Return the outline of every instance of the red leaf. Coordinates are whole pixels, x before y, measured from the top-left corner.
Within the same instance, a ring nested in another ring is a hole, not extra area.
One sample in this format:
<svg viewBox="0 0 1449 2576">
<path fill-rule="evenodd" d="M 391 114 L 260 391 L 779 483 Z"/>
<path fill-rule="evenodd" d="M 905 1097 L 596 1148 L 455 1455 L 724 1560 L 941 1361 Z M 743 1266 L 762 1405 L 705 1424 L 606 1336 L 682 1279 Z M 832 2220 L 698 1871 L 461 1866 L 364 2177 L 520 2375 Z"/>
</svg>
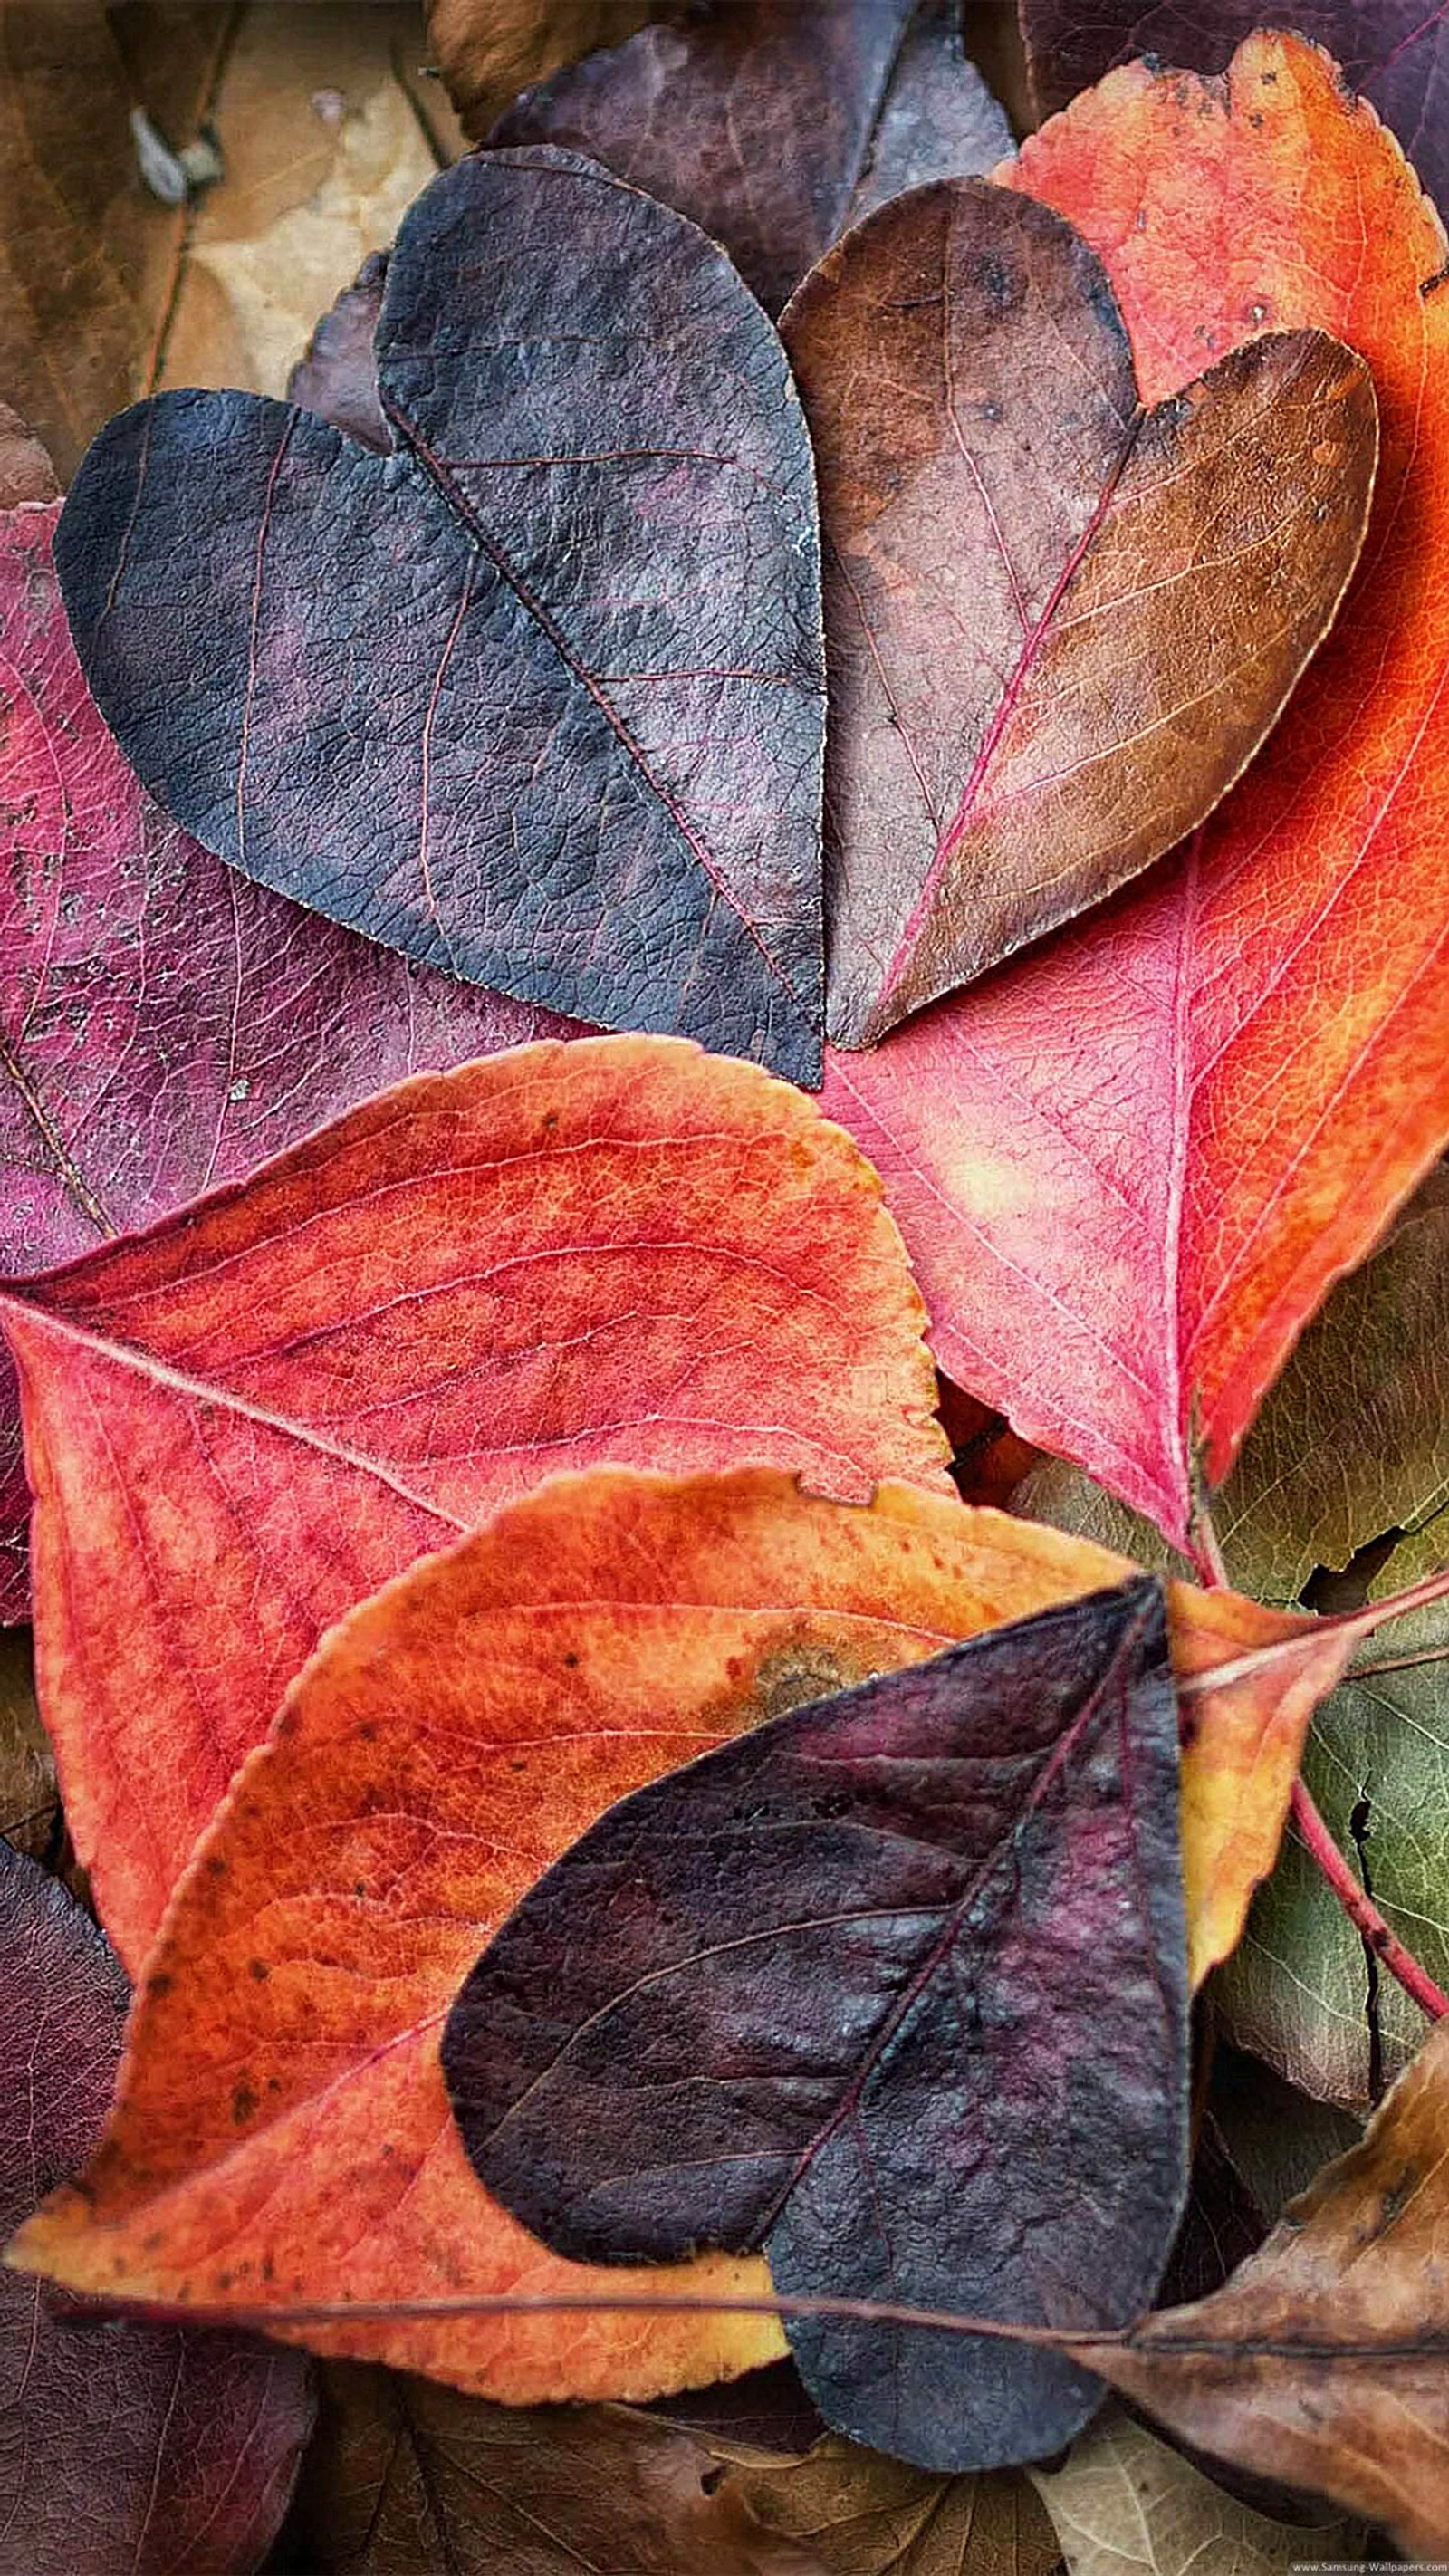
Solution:
<svg viewBox="0 0 1449 2576">
<path fill-rule="evenodd" d="M 56 510 L 25 508 L 0 518 L 0 804 L 9 825 L 10 864 L 0 882 L 0 1269 L 29 1272 L 82 1251 L 107 1234 L 145 1224 L 212 1185 L 235 1178 L 315 1126 L 426 1063 L 451 1063 L 567 1025 L 530 1007 L 420 970 L 245 881 L 165 820 L 117 750 L 89 696 L 67 630 L 49 555 Z M 0 1358 L 0 1618 L 26 1615 L 29 1498 L 20 1458 L 18 1400 L 8 1359 Z"/>
<path fill-rule="evenodd" d="M 314 2398 L 300 2358 L 235 2336 L 160 2329 L 88 2316 L 47 2300 L 40 2283 L 0 2270 L 0 2562 L 16 2576 L 210 2576 L 251 2576 L 280 2524 L 312 2421 Z M 128 1990 L 119 1965 L 81 1909 L 51 1880 L 0 1842 L 0 2096 L 14 2113 L 0 2139 L 0 2234 L 8 2236 L 45 2194 L 78 2169 L 98 2137 L 118 2058 Z"/>
<path fill-rule="evenodd" d="M 1195 1443 L 1214 1483 L 1226 1473 L 1262 1393 L 1334 1278 L 1361 1258 L 1449 1134 L 1449 935 L 1441 868 L 1449 817 L 1449 736 L 1441 711 L 1449 665 L 1449 295 L 1430 284 L 1445 262 L 1444 231 L 1373 112 L 1347 101 L 1325 59 L 1296 41 L 1260 36 L 1241 49 L 1227 85 L 1121 71 L 1025 147 L 1018 179 L 1081 229 L 1103 258 L 1128 325 L 1144 396 L 1155 401 L 1256 329 L 1323 327 L 1358 348 L 1373 366 L 1383 431 L 1379 483 L 1363 564 L 1339 623 L 1258 766 L 1185 851 L 1145 884 L 973 993 L 936 1009 L 865 1059 L 833 1058 L 826 1098 L 881 1168 L 930 1304 L 941 1366 L 1043 1445 L 1073 1457 L 1178 1538 L 1187 1524 Z"/>
<path fill-rule="evenodd" d="M 918 1297 L 873 1175 L 846 1139 L 794 1088 L 674 1039 L 546 1041 L 383 1094 L 230 1191 L 63 1271 L 0 1291 L 5 1327 L 21 1370 L 35 1515 L 37 1653 L 42 1710 L 56 1747 L 69 1822 L 108 1927 L 127 1958 L 139 1959 L 199 1831 L 325 1627 L 402 1568 L 555 1469 L 609 1459 L 682 1471 L 771 1459 L 846 1499 L 897 1473 L 949 1494 Z"/>
<path fill-rule="evenodd" d="M 1142 0 L 1018 0 L 1035 98 L 1044 117 L 1064 108 L 1077 93 L 1135 55 L 1154 54 L 1166 64 L 1208 74 L 1224 71 L 1237 44 L 1264 22 L 1315 41 L 1337 59 L 1350 85 L 1368 98 L 1398 137 L 1441 207 L 1449 203 L 1449 122 L 1443 113 L 1443 83 L 1449 68 L 1449 14 L 1430 0 L 1144 0 Z"/>
</svg>

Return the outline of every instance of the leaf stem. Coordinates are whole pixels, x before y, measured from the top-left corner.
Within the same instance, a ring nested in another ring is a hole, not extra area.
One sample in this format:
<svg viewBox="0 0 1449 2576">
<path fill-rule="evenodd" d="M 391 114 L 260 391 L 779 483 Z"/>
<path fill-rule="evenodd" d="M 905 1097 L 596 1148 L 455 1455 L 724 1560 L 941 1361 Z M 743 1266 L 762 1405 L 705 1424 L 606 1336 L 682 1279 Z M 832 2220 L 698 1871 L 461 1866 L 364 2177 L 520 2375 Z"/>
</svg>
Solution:
<svg viewBox="0 0 1449 2576">
<path fill-rule="evenodd" d="M 1413 1586 L 1357 1610 L 1314 1619 L 1306 1618 L 1302 1628 L 1289 1636 L 1248 1652 L 1228 1662 L 1182 1678 L 1177 1683 L 1179 1697 L 1194 1697 L 1247 1678 L 1264 1669 L 1311 1651 L 1322 1638 L 1334 1634 L 1352 1636 L 1372 1634 L 1382 1625 L 1449 1596 L 1449 1565 Z"/>
<path fill-rule="evenodd" d="M 1350 1667 L 1345 1678 L 1351 1680 L 1371 1680 L 1380 1675 L 1449 1660 L 1449 1641 L 1441 1645 L 1394 1657 L 1372 1660 Z"/>
<path fill-rule="evenodd" d="M 1291 1810 L 1295 1827 L 1324 1878 L 1382 1967 L 1392 1974 L 1420 2009 L 1433 2020 L 1449 2014 L 1449 1999 L 1399 1940 L 1347 1863 L 1301 1775 L 1293 1783 Z"/>
<path fill-rule="evenodd" d="M 1281 2331 L 1278 2335 L 1223 2332 L 1185 2324 L 1174 2334 L 1164 2327 L 1168 2317 L 1190 2318 L 1211 2302 L 1146 2314 L 1129 2325 L 1075 2328 L 1034 2325 L 987 2316 L 869 2299 L 805 2294 L 664 2293 L 620 2292 L 460 2294 L 418 2299 L 297 2302 L 218 2306 L 130 2295 L 69 2293 L 48 2282 L 45 2286 L 64 2299 L 66 2326 L 79 2328 L 123 2314 L 174 2324 L 276 2329 L 565 2314 L 717 2314 L 815 2318 L 987 2337 L 1060 2352 L 1080 2352 L 1088 2369 L 1108 2360 L 1114 2350 L 1144 2349 L 1150 2354 L 1264 2356 L 1297 2361 L 1404 2363 L 1420 2374 L 1427 2359 L 1449 2354 L 1449 2336 L 1433 2328 L 1352 2338 Z"/>
</svg>

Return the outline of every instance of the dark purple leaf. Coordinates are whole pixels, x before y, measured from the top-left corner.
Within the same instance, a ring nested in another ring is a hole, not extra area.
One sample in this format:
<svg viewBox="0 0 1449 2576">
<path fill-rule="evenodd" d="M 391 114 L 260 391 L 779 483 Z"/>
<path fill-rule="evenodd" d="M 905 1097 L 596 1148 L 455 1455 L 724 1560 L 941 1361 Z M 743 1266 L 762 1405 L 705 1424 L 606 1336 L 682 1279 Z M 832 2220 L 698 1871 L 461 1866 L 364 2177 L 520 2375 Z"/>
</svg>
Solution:
<svg viewBox="0 0 1449 2576">
<path fill-rule="evenodd" d="M 805 2453 L 828 2429 L 805 2389 L 794 2361 L 788 2360 L 747 2372 L 733 2380 L 653 2401 L 647 2410 L 710 2438 L 716 2438 L 783 2455 Z"/>
<path fill-rule="evenodd" d="M 166 820 L 117 751 L 87 690 L 68 635 L 51 561 L 54 508 L 20 508 L 0 517 L 0 810 L 7 819 L 10 863 L 0 882 L 0 1271 L 32 1272 L 86 1251 L 108 1234 L 142 1226 L 210 1187 L 237 1178 L 376 1091 L 424 1067 L 444 1067 L 546 1034 L 571 1034 L 570 1025 L 524 1005 L 425 971 L 250 884 Z M 30 1508 L 13 1368 L 0 1356 L 0 1619 L 26 1615 L 26 1534 Z"/>
<path fill-rule="evenodd" d="M 777 313 L 811 266 L 842 231 L 890 194 L 938 175 L 985 173 L 1012 149 L 1007 119 L 962 51 L 958 0 L 836 0 L 820 9 L 795 0 L 725 0 L 691 24 L 649 26 L 620 47 L 571 66 L 523 97 L 492 129 L 492 144 L 552 142 L 585 152 L 686 215 L 724 245 L 769 312 Z"/>
<path fill-rule="evenodd" d="M 465 159 L 424 192 L 394 248 L 376 341 L 380 391 L 401 452 L 379 458 L 306 413 L 247 394 L 167 393 L 118 417 L 89 451 L 62 517 L 56 556 L 72 626 L 95 698 L 142 777 L 179 821 L 250 876 L 430 965 L 608 1025 L 685 1033 L 813 1084 L 820 1076 L 821 901 L 819 811 L 824 712 L 817 531 L 810 446 L 779 342 L 721 252 L 677 216 L 574 155 L 542 149 Z"/>
<path fill-rule="evenodd" d="M 1338 61 L 1350 86 L 1368 96 L 1399 139 L 1442 209 L 1449 210 L 1449 12 L 1429 0 L 1135 0 L 1018 0 L 1034 93 L 1042 116 L 1053 113 L 1116 65 L 1148 52 L 1170 66 L 1207 73 L 1224 71 L 1237 44 L 1260 24 L 1301 34 L 1323 46 Z"/>
<path fill-rule="evenodd" d="M 280 2525 L 314 2416 L 309 2367 L 301 2356 L 232 2335 L 153 2328 L 95 2316 L 53 2299 L 33 2277 L 0 2270 L 0 2568 L 27 2576 L 249 2576 Z M 0 2227 L 7 2238 L 49 2190 L 80 2167 L 98 2138 L 120 2050 L 128 1986 L 113 1952 L 74 1901 L 39 1869 L 0 1844 L 0 2097 L 8 2110 L 0 2136 Z"/>
<path fill-rule="evenodd" d="M 1156 2288 L 1184 2200 L 1187 2154 L 1186 1974 L 1177 1807 L 1177 1725 L 1160 1586 L 1146 1577 L 1000 1629 L 766 1726 L 618 1804 L 534 1887 L 469 1975 L 445 2029 L 443 2065 L 466 2146 L 485 2184 L 556 2251 L 583 2261 L 671 2260 L 703 2245 L 766 2250 L 777 2290 L 924 2304 L 1067 2328 L 1134 2319 Z M 1088 2418 L 1097 2383 L 1053 2354 L 1008 2342 L 793 2320 L 789 2334 L 807 2386 L 829 2423 L 858 2440 L 937 2469 L 992 2467 L 1054 2451 Z"/>
<path fill-rule="evenodd" d="M 317 323 L 304 356 L 292 370 L 287 383 L 288 399 L 378 453 L 390 452 L 394 440 L 380 403 L 374 337 L 381 313 L 389 255 L 379 251 L 369 256 L 352 285 L 344 290 Z"/>
<path fill-rule="evenodd" d="M 1269 2221 L 1237 2167 L 1221 2130 L 1209 2111 L 1202 2120 L 1194 2153 L 1187 2208 L 1160 2287 L 1162 2304 L 1176 2304 L 1211 2295 L 1260 2246 L 1268 2232 Z"/>
</svg>

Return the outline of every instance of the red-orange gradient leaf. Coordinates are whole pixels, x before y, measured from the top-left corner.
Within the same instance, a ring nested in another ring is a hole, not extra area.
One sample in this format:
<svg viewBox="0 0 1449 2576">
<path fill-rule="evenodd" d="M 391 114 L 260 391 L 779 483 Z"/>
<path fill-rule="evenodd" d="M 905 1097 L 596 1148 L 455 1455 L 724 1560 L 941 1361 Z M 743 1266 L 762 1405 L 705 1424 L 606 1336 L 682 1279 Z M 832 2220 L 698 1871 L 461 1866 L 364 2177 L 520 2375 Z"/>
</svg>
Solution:
<svg viewBox="0 0 1449 2576">
<path fill-rule="evenodd" d="M 546 1041 L 382 1094 L 254 1175 L 150 1231 L 2 1293 L 0 1312 L 21 1376 L 31 1483 L 39 1685 L 73 1832 L 113 1939 L 138 1962 L 198 1833 L 325 1627 L 402 1568 L 554 1470 L 609 1458 L 684 1472 L 767 1458 L 846 1498 L 895 1473 L 949 1492 L 916 1291 L 873 1175 L 845 1136 L 792 1087 L 674 1039 Z"/>
<path fill-rule="evenodd" d="M 1449 297 L 1444 230 L 1391 136 L 1342 90 L 1327 58 L 1294 38 L 1253 37 L 1220 82 L 1132 67 L 1115 73 L 1023 148 L 1016 182 L 1066 216 L 1102 257 L 1127 324 L 1144 400 L 1160 400 L 1256 334 L 1318 326 L 1360 350 L 1373 369 L 1382 425 L 1379 479 L 1363 561 L 1338 623 L 1260 761 L 1189 846 L 1144 885 L 979 990 L 938 1008 L 865 1060 L 834 1058 L 826 1098 L 881 1168 L 931 1305 L 941 1366 L 1043 1444 L 1077 1459 L 1176 1538 L 1187 1526 L 1195 1443 L 1213 1483 L 1226 1473 L 1261 1395 L 1334 1278 L 1360 1259 L 1449 1133 L 1449 912 L 1442 857 L 1449 826 L 1449 589 Z"/>
<path fill-rule="evenodd" d="M 448 2106 L 439 2058 L 442 2023 L 468 1971 L 501 1919 L 566 1846 L 618 1798 L 762 1719 L 1121 1578 L 1125 1562 L 1083 1540 L 892 1483 L 864 1510 L 805 1495 L 776 1469 L 676 1480 L 605 1468 L 553 1480 L 450 1551 L 418 1564 L 332 1631 L 234 1786 L 181 1885 L 148 1964 L 112 2129 L 81 2190 L 53 2200 L 23 2235 L 17 2257 L 75 2287 L 218 2309 L 619 2287 L 548 2255 L 489 2198 L 471 2171 Z M 1235 1595 L 1172 1588 L 1171 1645 L 1179 1674 L 1303 1630 L 1306 1653 L 1193 1702 L 1182 1766 L 1185 1891 L 1196 1975 L 1240 1925 L 1252 1883 L 1270 1864 L 1313 1695 L 1331 1686 L 1343 1649 Z M 508 2400 L 648 2394 L 743 2367 L 782 2348 L 773 2321 L 603 2315 L 382 2321 L 302 2332 L 322 2349 L 381 2357 Z M 763 2274 L 734 2267 L 711 2277 L 760 2286 Z"/>
<path fill-rule="evenodd" d="M 31 1272 L 88 1250 L 96 1240 L 155 1221 L 201 1191 L 237 1178 L 327 1120 L 422 1066 L 455 1063 L 570 1026 L 545 1012 L 424 969 L 245 880 L 167 820 L 128 765 L 89 695 L 66 625 L 51 556 L 55 509 L 16 507 L 0 517 L 0 811 L 7 862 L 0 888 L 0 1269 Z M 26 1616 L 28 1497 L 22 1465 L 18 1398 L 9 1362 L 0 1358 L 0 1618 Z"/>
</svg>

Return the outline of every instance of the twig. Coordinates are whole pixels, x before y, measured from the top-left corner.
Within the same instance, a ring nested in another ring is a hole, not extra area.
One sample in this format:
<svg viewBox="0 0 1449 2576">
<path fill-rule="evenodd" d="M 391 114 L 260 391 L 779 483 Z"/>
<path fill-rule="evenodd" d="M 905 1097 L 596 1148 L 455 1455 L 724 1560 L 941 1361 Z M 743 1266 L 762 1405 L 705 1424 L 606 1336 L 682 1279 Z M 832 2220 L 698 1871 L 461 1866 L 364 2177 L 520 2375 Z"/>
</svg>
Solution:
<svg viewBox="0 0 1449 2576">
<path fill-rule="evenodd" d="M 1351 1680 L 1370 1680 L 1379 1675 L 1449 1660 L 1449 1641 L 1444 1644 L 1396 1657 L 1374 1660 L 1351 1667 L 1344 1678 Z"/>
<path fill-rule="evenodd" d="M 1189 1539 L 1189 1553 L 1205 1584 L 1210 1588 L 1222 1588 L 1228 1586 L 1230 1579 L 1226 1562 L 1206 1500 L 1199 1500 L 1194 1509 Z"/>
</svg>

